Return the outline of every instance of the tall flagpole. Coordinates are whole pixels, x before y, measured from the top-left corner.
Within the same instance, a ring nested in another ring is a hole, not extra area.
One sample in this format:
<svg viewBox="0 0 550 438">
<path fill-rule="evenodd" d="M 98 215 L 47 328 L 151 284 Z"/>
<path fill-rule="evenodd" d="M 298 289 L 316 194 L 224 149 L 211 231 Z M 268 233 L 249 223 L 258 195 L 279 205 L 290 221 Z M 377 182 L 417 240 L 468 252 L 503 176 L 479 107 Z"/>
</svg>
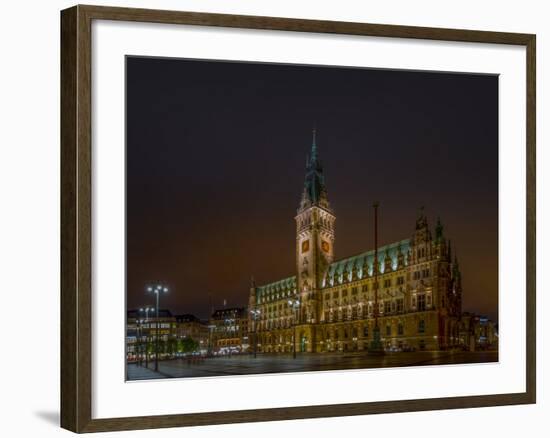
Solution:
<svg viewBox="0 0 550 438">
<path fill-rule="evenodd" d="M 373 263 L 374 285 L 374 323 L 373 338 L 370 344 L 369 349 L 369 354 L 383 355 L 384 351 L 380 336 L 380 330 L 378 322 L 379 309 L 378 296 L 378 287 L 379 289 L 378 278 L 379 265 L 378 254 L 378 211 L 379 203 L 375 201 L 373 205 L 374 213 L 374 259 Z"/>
<path fill-rule="evenodd" d="M 378 250 L 378 213 L 378 202 L 373 203 L 374 213 L 374 275 L 375 279 L 374 284 L 375 306 L 374 305 L 375 331 L 379 331 L 378 318 L 379 309 L 378 302 L 378 273 L 379 269 Z"/>
</svg>

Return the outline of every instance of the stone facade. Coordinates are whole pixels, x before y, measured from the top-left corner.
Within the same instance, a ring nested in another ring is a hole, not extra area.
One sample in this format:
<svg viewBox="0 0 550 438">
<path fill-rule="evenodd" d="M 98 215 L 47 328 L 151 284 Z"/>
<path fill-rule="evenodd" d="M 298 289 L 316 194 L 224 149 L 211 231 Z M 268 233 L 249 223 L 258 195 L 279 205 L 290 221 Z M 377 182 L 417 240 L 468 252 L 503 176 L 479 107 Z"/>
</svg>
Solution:
<svg viewBox="0 0 550 438">
<path fill-rule="evenodd" d="M 168 357 L 169 353 L 164 350 L 164 345 L 169 341 L 176 339 L 176 322 L 175 318 L 169 310 L 163 309 L 159 310 L 159 316 L 157 320 L 155 310 L 144 312 L 145 305 L 144 308 L 138 309 L 127 310 L 126 329 L 126 352 L 128 361 L 134 360 L 139 356 L 145 357 L 145 355 L 154 356 L 154 349 L 157 336 L 157 326 L 159 340 L 162 344 L 159 355 L 163 358 Z"/>
<path fill-rule="evenodd" d="M 496 325 L 486 317 L 477 315 L 470 313 L 463 313 L 460 321 L 459 330 L 459 341 L 463 349 L 472 351 L 477 350 L 494 349 L 498 349 L 498 334 Z"/>
<path fill-rule="evenodd" d="M 245 352 L 249 350 L 249 335 L 247 309 L 242 307 L 235 308 L 225 308 L 214 311 L 209 321 L 210 335 L 209 352 L 213 354 L 236 354 Z"/>
<path fill-rule="evenodd" d="M 186 338 L 191 339 L 197 342 L 201 351 L 206 349 L 208 347 L 209 337 L 209 331 L 207 322 L 203 321 L 191 314 L 175 315 L 176 327 L 176 337 L 179 339 Z"/>
<path fill-rule="evenodd" d="M 251 284 L 249 300 L 249 330 L 257 341 L 257 351 L 266 353 L 291 352 L 294 348 L 300 352 L 358 351 L 366 349 L 373 336 L 375 299 L 374 250 L 334 261 L 335 224 L 336 216 L 329 203 L 314 132 L 311 155 L 307 161 L 304 189 L 296 217 L 296 275 L 265 285 Z M 411 237 L 378 248 L 378 324 L 385 349 L 411 349 L 430 350 L 450 348 L 459 345 L 459 323 L 461 312 L 461 276 L 457 258 L 452 259 L 450 241 L 445 239 L 442 225 L 438 218 L 433 234 L 422 208 L 417 217 Z"/>
</svg>

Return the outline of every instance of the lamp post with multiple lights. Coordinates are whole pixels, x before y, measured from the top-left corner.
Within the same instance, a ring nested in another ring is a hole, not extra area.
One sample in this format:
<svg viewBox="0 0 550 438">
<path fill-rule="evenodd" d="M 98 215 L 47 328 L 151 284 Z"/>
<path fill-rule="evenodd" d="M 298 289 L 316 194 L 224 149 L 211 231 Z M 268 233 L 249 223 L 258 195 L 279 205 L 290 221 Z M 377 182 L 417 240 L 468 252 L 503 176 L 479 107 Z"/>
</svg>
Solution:
<svg viewBox="0 0 550 438">
<path fill-rule="evenodd" d="M 208 357 L 213 356 L 213 349 L 214 351 L 213 344 L 213 331 L 215 330 L 216 326 L 217 325 L 211 324 L 209 326 L 208 324 L 209 334 L 209 340 L 208 349 L 207 353 Z"/>
<path fill-rule="evenodd" d="M 168 293 L 168 287 L 159 283 L 155 285 L 149 286 L 147 288 L 147 292 L 155 294 L 156 302 L 156 325 L 155 348 L 155 365 L 154 370 L 158 373 L 158 367 L 159 345 L 159 311 L 160 293 Z"/>
<path fill-rule="evenodd" d="M 148 307 L 144 309 L 145 311 L 145 321 L 147 324 L 147 328 L 148 328 L 146 337 L 145 354 L 146 368 L 148 367 L 149 359 L 149 342 L 151 330 L 150 329 L 149 312 L 152 312 L 156 309 L 152 307 L 150 308 Z"/>
<path fill-rule="evenodd" d="M 148 307 L 144 308 L 140 308 L 139 311 L 140 315 L 145 313 L 145 320 L 140 320 L 140 346 L 145 331 L 144 328 L 143 323 L 147 324 L 147 329 L 148 327 L 147 333 L 145 336 L 145 344 L 144 348 L 145 354 L 145 367 L 148 367 L 148 355 L 149 355 L 148 351 L 149 341 L 150 330 L 149 319 L 149 315 L 148 317 L 150 311 L 154 311 L 154 307 Z M 143 350 L 143 348 L 140 349 Z"/>
<path fill-rule="evenodd" d="M 293 345 L 293 358 L 296 359 L 296 327 L 298 323 L 299 311 L 300 305 L 300 301 L 299 297 L 294 299 L 288 300 L 288 303 L 290 307 L 294 310 L 294 314 Z"/>
<path fill-rule="evenodd" d="M 254 350 L 253 348 L 254 358 L 258 357 L 257 356 L 257 320 L 259 316 L 261 313 L 260 309 L 251 309 L 250 312 L 252 316 L 253 322 L 253 332 L 254 336 L 253 340 L 254 344 Z"/>
<path fill-rule="evenodd" d="M 140 307 L 136 320 L 136 360 L 137 366 L 141 366 L 142 358 L 142 335 L 143 331 L 142 326 L 143 320 L 141 319 L 141 315 L 143 311 Z"/>
<path fill-rule="evenodd" d="M 143 309 L 140 308 L 136 319 L 137 329 L 137 337 L 136 335 L 137 342 L 137 346 L 136 361 L 138 366 L 142 366 L 143 352 L 143 325 L 144 321 L 142 318 Z"/>
</svg>

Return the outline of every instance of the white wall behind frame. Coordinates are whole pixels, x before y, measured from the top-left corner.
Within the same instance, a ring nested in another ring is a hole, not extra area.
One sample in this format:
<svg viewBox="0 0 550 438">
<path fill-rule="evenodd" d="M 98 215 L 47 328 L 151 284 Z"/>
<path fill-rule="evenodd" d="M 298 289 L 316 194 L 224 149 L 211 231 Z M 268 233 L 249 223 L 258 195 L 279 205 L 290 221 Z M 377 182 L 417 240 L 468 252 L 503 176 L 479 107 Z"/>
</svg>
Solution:
<svg viewBox="0 0 550 438">
<path fill-rule="evenodd" d="M 59 10 L 74 5 L 72 0 L 30 1 L 24 2 L 4 2 L 0 32 L 3 57 L 0 86 L 0 146 L 0 190 L 3 208 L 0 218 L 0 270 L 2 277 L 4 310 L 2 322 L 4 327 L 18 327 L 18 336 L 5 336 L 2 348 L 21 357 L 28 353 L 29 344 L 20 339 L 32 339 L 33 359 L 23 361 L 0 361 L 3 378 L 0 400 L 5 413 L 1 426 L 6 436 L 39 436 L 47 438 L 73 435 L 58 428 L 59 384 L 59 242 Z M 550 167 L 550 156 L 541 146 L 547 143 L 547 109 L 550 102 L 550 90 L 543 78 L 550 76 L 549 53 L 548 2 L 539 1 L 465 0 L 444 2 L 433 0 L 371 2 L 320 0 L 313 1 L 277 0 L 256 1 L 252 0 L 90 0 L 85 3 L 110 5 L 310 18 L 537 33 L 537 56 L 538 224 L 550 221 L 548 202 L 549 180 L 541 170 Z M 303 436 L 330 437 L 368 433 L 378 436 L 438 437 L 463 438 L 467 435 L 509 437 L 542 435 L 547 428 L 549 380 L 542 371 L 549 360 L 549 348 L 542 349 L 543 342 L 550 334 L 542 315 L 550 310 L 547 299 L 540 291 L 548 290 L 550 266 L 545 252 L 550 248 L 550 234 L 539 224 L 538 233 L 538 370 L 538 404 L 534 405 L 352 417 L 127 432 L 105 433 L 101 437 L 185 437 L 195 438 L 259 436 L 270 438 L 285 436 Z M 27 308 L 26 319 L 22 321 L 19 309 Z M 40 321 L 39 329 L 32 322 Z"/>
<path fill-rule="evenodd" d="M 525 275 L 521 268 L 525 266 L 525 232 L 516 232 L 525 228 L 525 93 L 525 51 L 523 47 L 346 36 L 318 35 L 299 33 L 105 21 L 97 21 L 92 25 L 93 49 L 93 119 L 94 193 L 93 301 L 94 305 L 93 342 L 94 373 L 93 416 L 97 418 L 245 409 L 353 402 L 522 392 L 525 388 L 524 295 L 513 292 L 524 289 Z M 124 334 L 125 306 L 123 294 L 112 293 L 124 290 L 124 55 L 156 56 L 335 65 L 343 65 L 499 74 L 500 129 L 499 138 L 500 197 L 499 204 L 500 250 L 499 282 L 500 348 L 499 364 L 366 370 L 317 373 L 225 377 L 124 383 L 124 337 L 112 333 Z M 233 394 L 233 397 L 211 397 L 212 393 Z"/>
</svg>

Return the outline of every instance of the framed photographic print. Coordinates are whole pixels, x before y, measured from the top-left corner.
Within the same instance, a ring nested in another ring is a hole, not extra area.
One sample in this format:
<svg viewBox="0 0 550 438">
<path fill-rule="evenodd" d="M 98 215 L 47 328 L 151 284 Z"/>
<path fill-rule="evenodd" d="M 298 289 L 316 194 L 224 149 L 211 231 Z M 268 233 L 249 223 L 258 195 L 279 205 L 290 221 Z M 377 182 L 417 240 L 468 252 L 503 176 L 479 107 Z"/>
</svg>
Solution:
<svg viewBox="0 0 550 438">
<path fill-rule="evenodd" d="M 61 12 L 62 225 L 61 426 L 76 432 L 136 429 L 535 403 L 535 35 L 524 34 L 88 6 L 76 6 Z"/>
</svg>

